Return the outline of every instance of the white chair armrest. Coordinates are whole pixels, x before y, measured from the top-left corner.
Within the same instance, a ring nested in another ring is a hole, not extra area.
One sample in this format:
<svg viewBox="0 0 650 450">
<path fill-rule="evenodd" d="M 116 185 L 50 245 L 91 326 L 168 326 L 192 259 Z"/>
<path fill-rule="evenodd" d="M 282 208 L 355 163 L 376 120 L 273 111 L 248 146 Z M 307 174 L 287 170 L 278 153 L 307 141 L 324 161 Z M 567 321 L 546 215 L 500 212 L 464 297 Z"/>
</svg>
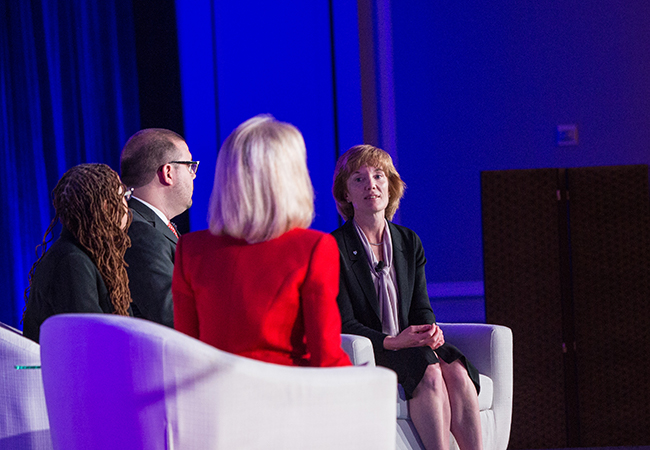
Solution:
<svg viewBox="0 0 650 450">
<path fill-rule="evenodd" d="M 7 325 L 0 323 L 0 448 L 21 448 L 39 450 L 51 450 L 52 446 L 48 419 L 40 369 L 32 369 L 16 370 L 16 366 L 32 366 L 36 367 L 41 366 L 40 345 L 23 336 L 21 332 Z"/>
<path fill-rule="evenodd" d="M 366 365 L 369 366 L 375 366 L 375 362 L 372 342 L 367 338 L 363 336 L 348 334 L 341 334 L 342 344 L 342 348 L 348 355 L 353 365 L 358 366 Z"/>
<path fill-rule="evenodd" d="M 445 340 L 459 348 L 476 367 L 480 374 L 489 377 L 492 385 L 493 393 L 491 408 L 481 413 L 484 429 L 484 444 L 491 449 L 506 450 L 509 438 L 512 412 L 513 373 L 512 331 L 508 327 L 490 324 L 446 323 L 438 323 L 445 335 Z M 355 365 L 375 365 L 371 341 L 365 337 L 342 334 L 342 347 Z M 398 448 L 423 448 L 408 417 L 407 404 L 403 399 L 398 399 Z"/>
<path fill-rule="evenodd" d="M 444 334 L 445 340 L 459 348 L 476 367 L 480 373 L 490 377 L 493 383 L 494 394 L 493 403 L 494 419 L 497 426 L 497 436 L 496 449 L 506 449 L 509 438 L 512 415 L 513 376 L 513 338 L 511 329 L 504 326 L 489 324 L 456 324 L 438 323 Z"/>
</svg>

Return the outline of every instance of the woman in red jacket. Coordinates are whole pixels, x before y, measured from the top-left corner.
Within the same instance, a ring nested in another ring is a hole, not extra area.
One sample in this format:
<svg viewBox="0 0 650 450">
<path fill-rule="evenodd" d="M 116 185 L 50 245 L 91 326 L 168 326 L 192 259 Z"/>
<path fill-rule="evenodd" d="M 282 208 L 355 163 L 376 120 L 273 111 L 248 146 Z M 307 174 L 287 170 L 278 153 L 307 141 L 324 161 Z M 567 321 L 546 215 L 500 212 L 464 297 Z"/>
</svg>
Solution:
<svg viewBox="0 0 650 450">
<path fill-rule="evenodd" d="M 339 284 L 339 260 L 337 243 L 330 235 L 307 229 L 314 216 L 313 191 L 306 164 L 306 150 L 302 135 L 293 125 L 276 121 L 272 116 L 261 115 L 244 122 L 225 141 L 218 154 L 214 184 L 209 207 L 209 229 L 183 235 L 178 242 L 172 286 L 175 328 L 227 352 L 272 363 L 301 366 L 350 366 L 350 361 L 341 348 L 341 323 L 336 300 Z"/>
</svg>

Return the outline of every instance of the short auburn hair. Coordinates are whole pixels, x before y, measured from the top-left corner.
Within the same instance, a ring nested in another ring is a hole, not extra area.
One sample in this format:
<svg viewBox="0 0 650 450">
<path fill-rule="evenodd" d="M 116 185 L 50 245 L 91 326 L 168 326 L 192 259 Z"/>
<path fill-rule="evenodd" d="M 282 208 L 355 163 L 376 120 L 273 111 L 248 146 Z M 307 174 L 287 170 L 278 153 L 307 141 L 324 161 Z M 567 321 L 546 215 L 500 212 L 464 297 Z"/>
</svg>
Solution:
<svg viewBox="0 0 650 450">
<path fill-rule="evenodd" d="M 389 187 L 389 198 L 388 205 L 385 211 L 385 217 L 391 221 L 398 208 L 406 187 L 395 167 L 389 154 L 381 149 L 367 144 L 352 147 L 340 156 L 336 164 L 332 190 L 338 212 L 347 221 L 354 217 L 354 207 L 347 199 L 347 183 L 351 175 L 364 165 L 382 170 L 388 179 Z"/>
</svg>

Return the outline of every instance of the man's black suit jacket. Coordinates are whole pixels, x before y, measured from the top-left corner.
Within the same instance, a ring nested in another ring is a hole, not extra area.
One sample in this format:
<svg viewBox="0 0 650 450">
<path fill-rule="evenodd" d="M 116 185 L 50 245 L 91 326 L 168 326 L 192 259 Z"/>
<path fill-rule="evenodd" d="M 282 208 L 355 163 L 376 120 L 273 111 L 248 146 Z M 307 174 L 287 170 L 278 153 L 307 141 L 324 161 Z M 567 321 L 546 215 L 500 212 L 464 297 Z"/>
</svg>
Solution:
<svg viewBox="0 0 650 450">
<path fill-rule="evenodd" d="M 365 336 L 372 341 L 375 352 L 383 351 L 383 341 L 387 335 L 383 333 L 380 318 L 380 309 L 365 250 L 357 233 L 352 220 L 348 220 L 345 224 L 332 233 L 338 243 L 341 259 L 340 289 L 338 299 L 342 322 L 342 332 Z M 388 222 L 393 243 L 393 264 L 395 268 L 399 293 L 398 310 L 400 331 L 411 325 L 431 324 L 435 322 L 435 316 L 430 305 L 425 276 L 425 268 L 426 260 L 422 244 L 416 233 L 405 227 Z"/>
<path fill-rule="evenodd" d="M 128 232 L 131 239 L 131 246 L 125 254 L 125 260 L 128 264 L 127 271 L 129 278 L 129 286 L 133 302 L 132 307 L 134 316 L 150 320 L 173 328 L 173 307 L 171 287 L 177 238 L 158 215 L 146 205 L 133 198 L 128 202 L 134 216 Z"/>
</svg>

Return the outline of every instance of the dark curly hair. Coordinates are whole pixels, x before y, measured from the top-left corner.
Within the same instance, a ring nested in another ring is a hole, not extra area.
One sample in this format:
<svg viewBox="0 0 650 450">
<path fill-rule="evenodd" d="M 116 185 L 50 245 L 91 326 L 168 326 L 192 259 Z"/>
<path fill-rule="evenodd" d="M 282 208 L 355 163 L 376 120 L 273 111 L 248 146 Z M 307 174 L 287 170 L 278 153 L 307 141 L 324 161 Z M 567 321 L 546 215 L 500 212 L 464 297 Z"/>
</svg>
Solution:
<svg viewBox="0 0 650 450">
<path fill-rule="evenodd" d="M 52 231 L 58 220 L 75 237 L 97 267 L 107 288 L 116 315 L 129 315 L 128 311 L 131 301 L 124 255 L 131 242 L 127 232 L 132 217 L 123 200 L 124 187 L 117 173 L 105 164 L 80 164 L 69 169 L 61 178 L 52 192 L 53 205 L 56 213 L 45 233 L 42 243 L 37 246 L 37 259 L 29 273 L 29 285 L 31 285 L 33 272 L 47 250 L 47 245 L 52 239 Z M 122 230 L 121 223 L 125 213 L 129 214 L 126 228 Z M 25 299 L 27 303 L 29 287 L 25 290 Z"/>
</svg>

